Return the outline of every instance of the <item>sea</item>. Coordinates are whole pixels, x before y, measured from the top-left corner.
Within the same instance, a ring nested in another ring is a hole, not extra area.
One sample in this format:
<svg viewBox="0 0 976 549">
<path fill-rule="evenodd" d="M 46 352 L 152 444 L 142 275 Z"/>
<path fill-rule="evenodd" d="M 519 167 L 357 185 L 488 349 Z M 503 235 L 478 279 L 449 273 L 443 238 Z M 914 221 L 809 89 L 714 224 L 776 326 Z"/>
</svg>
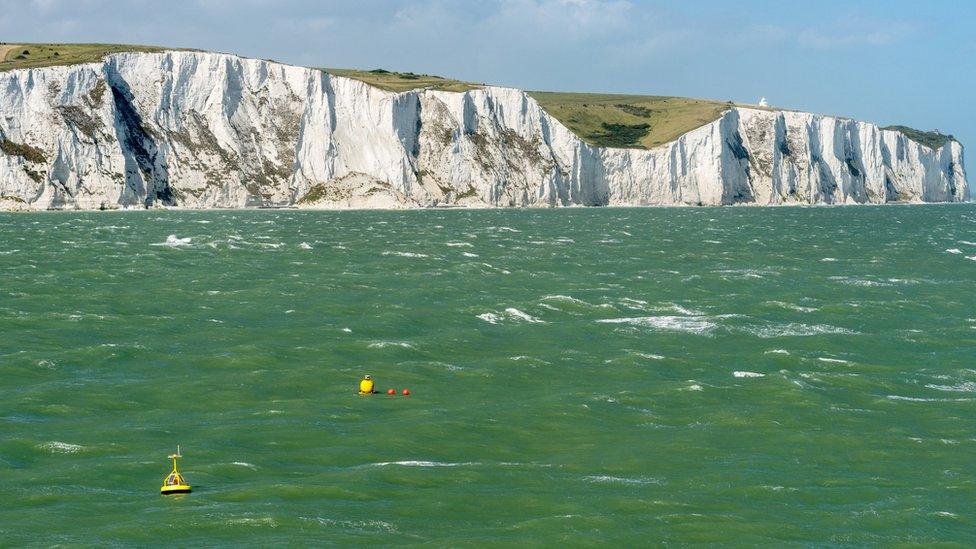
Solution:
<svg viewBox="0 0 976 549">
<path fill-rule="evenodd" d="M 709 544 L 795 546 L 976 545 L 976 204 L 834 207 L 612 208 L 541 210 L 38 212 L 0 215 L 0 546 L 43 546 L 628 546 Z M 158 490 L 178 448 L 190 495 L 161 496 Z M 381 395 L 358 396 L 358 381 L 369 373 Z"/>
</svg>

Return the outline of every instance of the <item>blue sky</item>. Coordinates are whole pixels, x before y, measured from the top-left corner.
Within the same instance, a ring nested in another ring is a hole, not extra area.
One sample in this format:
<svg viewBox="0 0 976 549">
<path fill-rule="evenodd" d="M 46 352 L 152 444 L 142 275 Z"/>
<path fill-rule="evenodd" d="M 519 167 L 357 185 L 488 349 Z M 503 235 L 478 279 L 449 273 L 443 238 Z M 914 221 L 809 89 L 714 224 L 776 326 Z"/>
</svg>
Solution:
<svg viewBox="0 0 976 549">
<path fill-rule="evenodd" d="M 941 0 L 839 1 L 778 1 L 504 0 L 190 0 L 169 2 L 154 0 L 0 0 L 0 40 L 41 42 L 66 41 L 138 43 L 217 50 L 311 66 L 407 70 L 530 89 L 664 94 L 753 102 L 766 95 L 771 105 L 853 117 L 886 125 L 899 123 L 953 134 L 965 144 L 976 143 L 976 2 Z"/>
</svg>

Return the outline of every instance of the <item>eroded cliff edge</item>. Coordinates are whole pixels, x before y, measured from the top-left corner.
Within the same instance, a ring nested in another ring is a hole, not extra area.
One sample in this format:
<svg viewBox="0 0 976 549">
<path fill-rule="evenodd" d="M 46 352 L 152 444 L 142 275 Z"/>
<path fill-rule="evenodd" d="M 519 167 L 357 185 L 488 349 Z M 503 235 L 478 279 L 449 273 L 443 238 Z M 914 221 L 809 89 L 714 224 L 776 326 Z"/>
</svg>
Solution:
<svg viewBox="0 0 976 549">
<path fill-rule="evenodd" d="M 441 205 L 499 206 L 793 204 L 969 201 L 962 146 L 953 140 L 934 150 L 901 134 L 869 123 L 797 112 L 731 108 L 714 121 L 652 150 L 601 148 L 583 142 L 520 90 L 490 86 L 461 93 L 425 90 L 394 93 L 313 69 L 209 52 L 114 53 L 98 63 L 0 72 L 0 209 L 27 209 L 174 206 L 193 208 L 274 206 L 327 207 L 423 207 Z"/>
</svg>

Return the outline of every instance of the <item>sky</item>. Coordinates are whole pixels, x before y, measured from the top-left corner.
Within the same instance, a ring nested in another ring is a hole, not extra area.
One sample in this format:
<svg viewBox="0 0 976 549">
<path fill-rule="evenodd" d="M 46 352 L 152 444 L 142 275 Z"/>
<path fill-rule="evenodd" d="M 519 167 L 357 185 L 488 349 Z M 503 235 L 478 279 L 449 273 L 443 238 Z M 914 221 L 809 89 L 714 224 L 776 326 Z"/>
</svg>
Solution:
<svg viewBox="0 0 976 549">
<path fill-rule="evenodd" d="M 965 145 L 976 141 L 976 2 L 943 0 L 693 1 L 617 0 L 237 0 L 0 0 L 0 42 L 105 42 L 199 48 L 310 66 L 411 71 L 533 90 L 608 92 L 687 96 L 754 103 L 764 96 L 774 106 L 862 119 L 883 125 L 900 124 L 952 134 Z"/>
</svg>

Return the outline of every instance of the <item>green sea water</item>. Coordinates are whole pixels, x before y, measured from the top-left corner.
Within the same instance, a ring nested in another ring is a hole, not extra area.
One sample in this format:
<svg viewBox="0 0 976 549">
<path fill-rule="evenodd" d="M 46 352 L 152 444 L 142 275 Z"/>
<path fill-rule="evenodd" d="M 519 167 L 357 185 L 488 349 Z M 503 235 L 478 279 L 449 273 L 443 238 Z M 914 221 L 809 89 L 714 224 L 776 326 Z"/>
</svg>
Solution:
<svg viewBox="0 0 976 549">
<path fill-rule="evenodd" d="M 0 545 L 381 545 L 484 546 L 725 543 L 783 545 L 976 544 L 976 205 L 902 207 L 510 210 L 374 212 L 227 211 L 0 214 Z M 157 492 L 178 443 L 192 495 L 163 497 Z M 380 390 L 410 388 L 412 396 L 356 396 L 359 377 L 372 373 Z"/>
</svg>

